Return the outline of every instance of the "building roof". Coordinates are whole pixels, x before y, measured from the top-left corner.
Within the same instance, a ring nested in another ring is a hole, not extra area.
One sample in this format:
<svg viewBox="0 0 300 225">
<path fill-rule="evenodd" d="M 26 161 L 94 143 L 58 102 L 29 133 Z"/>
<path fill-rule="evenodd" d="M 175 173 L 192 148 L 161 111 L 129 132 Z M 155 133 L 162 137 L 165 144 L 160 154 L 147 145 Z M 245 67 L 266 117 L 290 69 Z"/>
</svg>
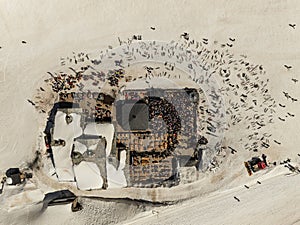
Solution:
<svg viewBox="0 0 300 225">
<path fill-rule="evenodd" d="M 130 130 L 134 131 L 139 130 L 147 130 L 148 128 L 149 114 L 148 106 L 147 104 L 140 101 L 139 102 L 135 102 L 124 100 L 126 101 L 120 101 L 117 105 L 117 113 L 118 117 L 117 120 L 120 126 L 125 130 Z"/>
</svg>

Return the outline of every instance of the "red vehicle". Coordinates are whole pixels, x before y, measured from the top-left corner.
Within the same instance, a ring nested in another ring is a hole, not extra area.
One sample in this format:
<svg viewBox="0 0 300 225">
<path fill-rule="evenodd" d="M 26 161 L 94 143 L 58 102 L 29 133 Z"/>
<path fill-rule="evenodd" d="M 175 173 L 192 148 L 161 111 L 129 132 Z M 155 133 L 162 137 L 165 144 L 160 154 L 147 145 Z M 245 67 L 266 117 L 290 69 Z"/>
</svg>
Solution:
<svg viewBox="0 0 300 225">
<path fill-rule="evenodd" d="M 266 157 L 263 153 L 262 158 L 264 159 L 262 160 L 258 157 L 252 157 L 252 159 L 246 162 L 244 162 L 244 164 L 246 168 L 249 175 L 250 177 L 253 173 L 266 168 L 267 166 Z"/>
</svg>

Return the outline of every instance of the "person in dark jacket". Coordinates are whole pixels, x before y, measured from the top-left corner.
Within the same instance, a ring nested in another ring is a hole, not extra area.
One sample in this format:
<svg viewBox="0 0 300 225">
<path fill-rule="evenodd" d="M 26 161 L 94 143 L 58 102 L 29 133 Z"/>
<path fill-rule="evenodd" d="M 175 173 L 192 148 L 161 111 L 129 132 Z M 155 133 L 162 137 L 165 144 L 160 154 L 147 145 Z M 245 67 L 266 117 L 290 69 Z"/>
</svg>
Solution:
<svg viewBox="0 0 300 225">
<path fill-rule="evenodd" d="M 265 163 L 266 166 L 268 166 L 266 159 L 268 157 L 264 154 L 262 154 L 262 158 L 264 163 Z"/>
</svg>

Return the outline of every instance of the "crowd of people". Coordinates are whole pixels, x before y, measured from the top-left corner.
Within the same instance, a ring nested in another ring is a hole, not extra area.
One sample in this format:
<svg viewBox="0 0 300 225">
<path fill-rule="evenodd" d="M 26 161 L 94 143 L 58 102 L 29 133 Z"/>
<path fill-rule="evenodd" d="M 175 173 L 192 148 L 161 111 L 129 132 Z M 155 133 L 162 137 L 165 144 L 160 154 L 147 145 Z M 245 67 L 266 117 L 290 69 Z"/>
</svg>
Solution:
<svg viewBox="0 0 300 225">
<path fill-rule="evenodd" d="M 165 93 L 166 99 L 168 99 L 172 104 L 176 105 L 176 110 L 178 113 L 180 117 L 181 121 L 181 135 L 190 137 L 194 135 L 196 136 L 197 127 L 196 125 L 197 113 L 196 115 L 198 102 L 194 103 L 189 95 L 189 94 L 184 91 L 166 91 Z"/>
<path fill-rule="evenodd" d="M 81 80 L 86 81 L 91 80 L 93 86 L 98 86 L 100 82 L 104 82 L 105 80 L 105 73 L 102 71 L 97 71 L 93 68 L 88 66 L 86 67 L 81 67 L 81 70 L 77 71 L 71 68 L 70 68 L 73 72 L 72 74 L 68 73 L 61 73 L 55 74 L 55 77 L 52 73 L 48 72 L 48 73 L 52 78 L 46 81 L 51 81 L 51 86 L 53 91 L 57 93 L 64 91 L 69 91 L 76 87 L 77 86 L 81 92 L 85 85 L 81 82 L 80 83 Z M 121 71 L 117 70 L 116 72 L 115 70 L 114 77 L 111 72 L 109 77 L 116 78 L 121 77 L 124 73 L 125 72 Z M 91 69 L 87 72 L 85 72 L 89 69 Z"/>
<path fill-rule="evenodd" d="M 73 75 L 71 74 L 61 73 L 56 76 L 53 76 L 50 72 L 50 74 L 52 77 L 53 78 L 51 84 L 52 90 L 57 93 L 61 92 L 62 91 L 69 91 L 74 88 L 75 88 L 75 85 L 79 82 L 82 77 L 82 73 L 76 73 Z"/>
<path fill-rule="evenodd" d="M 77 93 L 73 92 L 69 93 L 61 92 L 59 96 L 60 96 L 60 101 L 63 102 L 71 102 L 79 105 L 82 109 L 85 116 L 85 119 L 89 121 L 102 122 L 111 122 L 112 118 L 111 113 L 111 104 L 106 104 L 106 99 L 104 94 L 97 92 L 86 91 L 88 92 L 79 92 Z"/>
<path fill-rule="evenodd" d="M 126 100 L 132 100 L 137 101 L 144 98 L 147 94 L 147 91 L 135 91 L 127 90 L 129 91 L 124 91 L 124 95 Z"/>
<path fill-rule="evenodd" d="M 174 150 L 176 146 L 178 143 L 177 137 L 181 130 L 181 119 L 178 114 L 176 110 L 174 105 L 170 103 L 166 100 L 162 98 L 156 97 L 147 97 L 146 99 L 148 102 L 149 112 L 149 116 L 150 122 L 152 119 L 151 127 L 152 132 L 161 132 L 165 127 L 167 130 L 168 138 L 167 136 L 168 150 L 170 151 Z M 157 117 L 162 119 L 162 121 L 160 120 L 153 119 Z"/>
<path fill-rule="evenodd" d="M 168 157 L 163 159 L 161 157 L 153 155 L 145 156 L 135 155 L 131 155 L 133 166 L 130 167 L 130 182 L 131 182 L 133 186 L 143 186 L 149 184 L 159 183 L 164 181 L 168 179 L 172 176 L 174 172 L 172 160 L 172 157 Z"/>
<path fill-rule="evenodd" d="M 118 87 L 119 85 L 119 80 L 122 78 L 124 78 L 125 71 L 123 69 L 119 69 L 117 70 L 110 70 L 107 74 L 107 78 L 109 82 L 110 85 L 113 86 L 114 86 Z"/>
<path fill-rule="evenodd" d="M 151 151 L 159 152 L 161 153 L 166 150 L 167 146 L 167 139 L 168 135 L 165 133 L 166 134 L 160 133 L 152 133 L 144 134 L 140 133 L 124 132 L 117 132 L 117 143 L 119 142 L 123 144 L 128 147 L 130 151 L 143 153 L 150 154 Z"/>
<path fill-rule="evenodd" d="M 198 101 L 195 102 L 190 96 L 191 91 L 195 92 L 196 90 L 192 89 L 188 94 L 185 90 L 160 90 L 158 95 L 164 97 L 155 97 L 155 90 L 129 90 L 124 92 L 125 98 L 127 100 L 132 100 L 137 101 L 141 100 L 148 105 L 149 119 L 148 127 L 152 134 L 167 134 L 166 140 L 168 147 L 164 149 L 171 154 L 177 146 L 185 148 L 194 147 L 196 146 L 197 130 L 197 113 Z"/>
<path fill-rule="evenodd" d="M 152 131 L 162 131 L 166 129 L 169 136 L 168 139 L 169 147 L 172 149 L 177 146 L 179 139 L 185 137 L 186 147 L 195 147 L 195 142 L 197 135 L 197 127 L 196 123 L 197 117 L 197 103 L 192 102 L 188 94 L 184 91 L 179 90 L 179 91 L 170 90 L 164 92 L 164 98 L 152 97 L 149 98 L 149 111 L 150 127 Z"/>
</svg>

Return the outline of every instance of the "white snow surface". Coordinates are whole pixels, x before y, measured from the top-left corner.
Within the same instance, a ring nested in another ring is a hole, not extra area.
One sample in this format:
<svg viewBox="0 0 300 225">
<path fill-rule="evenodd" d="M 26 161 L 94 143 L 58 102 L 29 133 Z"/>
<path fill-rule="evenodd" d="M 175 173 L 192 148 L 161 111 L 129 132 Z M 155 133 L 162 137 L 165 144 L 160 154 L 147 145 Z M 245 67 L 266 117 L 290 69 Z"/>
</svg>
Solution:
<svg viewBox="0 0 300 225">
<path fill-rule="evenodd" d="M 299 102 L 287 102 L 281 90 L 286 90 L 298 99 L 300 95 L 299 83 L 292 83 L 291 78 L 299 79 L 300 39 L 300 4 L 299 0 L 282 1 L 240 0 L 232 1 L 222 0 L 176 1 L 170 0 L 134 1 L 130 0 L 116 1 L 107 0 L 99 1 L 94 0 L 88 1 L 55 0 L 49 1 L 29 0 L 25 1 L 9 0 L 1 0 L 0 5 L 0 91 L 0 151 L 1 155 L 0 168 L 2 174 L 8 167 L 16 167 L 34 158 L 37 137 L 43 132 L 47 116 L 37 110 L 26 101 L 33 98 L 45 78 L 49 78 L 46 72 L 59 68 L 60 58 L 75 52 L 101 50 L 109 45 L 118 46 L 117 36 L 125 40 L 135 34 L 142 34 L 144 39 L 168 41 L 176 39 L 184 32 L 188 32 L 200 42 L 204 37 L 209 39 L 208 47 L 213 47 L 215 42 L 227 44 L 229 36 L 236 39 L 234 45 L 230 50 L 235 56 L 248 55 L 248 61 L 263 65 L 270 77 L 270 92 L 278 102 L 284 102 L 286 109 L 295 114 L 295 119 L 288 119 L 284 122 L 277 121 L 268 128 L 272 131 L 274 139 L 279 139 L 282 144 L 278 146 L 272 142 L 266 153 L 271 160 L 285 159 L 289 157 L 299 164 L 299 143 L 300 111 Z M 229 225 L 254 224 L 269 225 L 273 224 L 294 225 L 300 224 L 300 187 L 300 176 L 291 174 L 282 166 L 271 169 L 265 174 L 259 173 L 251 177 L 246 177 L 242 162 L 250 156 L 240 148 L 238 153 L 229 157 L 222 169 L 211 175 L 205 175 L 198 187 L 192 186 L 182 196 L 199 189 L 197 197 L 179 204 L 152 210 L 128 219 L 120 224 L 181 224 L 185 225 L 196 224 L 222 224 Z M 28 188 L 21 186 L 5 188 L 0 198 L 0 224 L 7 225 L 66 225 L 73 224 L 78 225 L 87 223 L 87 214 L 71 212 L 70 205 L 49 207 L 43 214 L 39 214 L 41 206 L 35 204 L 44 197 L 35 188 L 44 192 L 55 191 L 41 184 Z M 69 171 L 70 167 L 69 162 L 62 162 L 60 174 L 70 180 L 73 174 Z M 57 158 L 62 159 L 70 153 L 70 145 L 65 149 L 54 149 Z M 109 216 L 109 213 L 101 215 L 94 209 L 94 220 L 92 224 L 100 224 L 100 216 Z M 71 139 L 75 131 L 69 128 L 67 137 L 61 131 L 56 136 Z M 238 133 L 230 133 L 226 136 L 233 143 L 237 142 Z M 178 194 L 175 188 L 165 193 L 166 197 Z M 127 213 L 126 209 L 117 213 L 112 213 L 112 218 L 117 218 L 120 213 Z M 293 69 L 286 71 L 283 64 L 293 65 Z M 285 111 L 278 107 L 277 111 L 285 116 Z M 117 170 L 108 166 L 111 175 Z M 289 23 L 297 24 L 294 30 Z M 22 44 L 21 40 L 26 40 L 28 44 Z M 239 198 L 240 202 L 235 201 L 234 196 Z M 202 192 L 205 188 L 210 194 Z M 151 30 L 151 26 L 156 27 L 155 31 Z M 245 183 L 249 189 L 244 188 Z M 64 168 L 68 171 L 65 175 Z"/>
</svg>

